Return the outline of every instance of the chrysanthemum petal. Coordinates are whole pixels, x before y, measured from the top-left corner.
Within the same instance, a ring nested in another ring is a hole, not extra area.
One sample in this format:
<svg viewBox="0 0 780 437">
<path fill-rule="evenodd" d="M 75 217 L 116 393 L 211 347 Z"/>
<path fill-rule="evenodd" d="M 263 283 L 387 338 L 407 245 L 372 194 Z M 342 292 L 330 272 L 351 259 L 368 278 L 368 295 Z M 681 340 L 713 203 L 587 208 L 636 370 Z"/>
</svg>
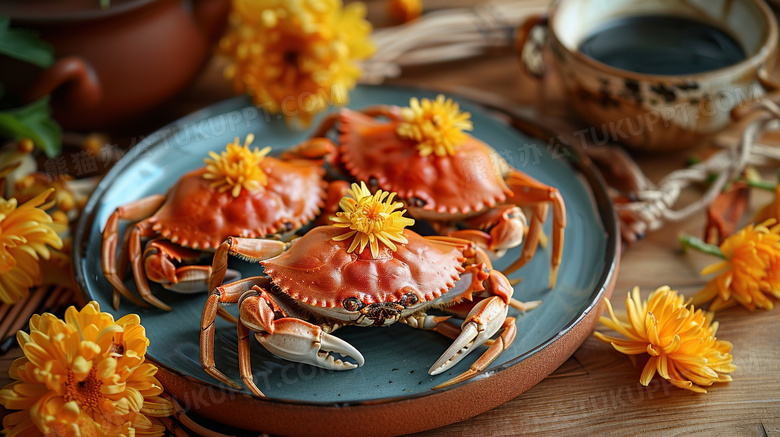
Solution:
<svg viewBox="0 0 780 437">
<path fill-rule="evenodd" d="M 148 340 L 137 316 L 126 316 L 118 321 L 122 326 L 116 325 L 111 314 L 100 312 L 97 302 L 92 302 L 79 311 L 72 307 L 66 310 L 66 320 L 61 320 L 49 313 L 30 317 L 30 335 L 21 336 L 25 357 L 16 360 L 11 368 L 12 377 L 20 379 L 0 391 L 0 402 L 6 409 L 19 410 L 29 421 L 16 420 L 22 415 L 11 413 L 12 421 L 3 421 L 8 435 L 26 435 L 32 432 L 66 436 L 91 435 L 99 436 L 128 435 L 161 435 L 162 429 L 139 412 L 145 407 L 150 414 L 161 416 L 170 414 L 172 410 L 167 402 L 158 397 L 162 392 L 162 387 L 154 376 L 157 369 L 151 363 L 144 363 L 144 355 Z M 112 346 L 114 339 L 126 346 L 119 351 L 101 346 Z"/>
<path fill-rule="evenodd" d="M 343 234 L 333 237 L 333 241 L 345 241 L 351 238 L 353 239 L 347 250 L 350 253 L 357 250 L 358 253 L 362 253 L 366 246 L 370 247 L 372 257 L 376 258 L 379 254 L 379 244 L 381 243 L 392 251 L 397 250 L 396 242 L 402 244 L 406 243 L 407 239 L 403 236 L 404 227 L 413 224 L 415 220 L 401 216 L 405 211 L 394 211 L 403 207 L 402 203 L 393 201 L 395 194 L 379 190 L 372 195 L 363 181 L 359 184 L 352 184 L 345 197 L 341 199 L 340 204 L 343 211 L 337 212 L 333 222 L 334 226 L 350 229 Z"/>
<path fill-rule="evenodd" d="M 689 307 L 684 298 L 668 287 L 660 287 L 650 295 L 647 301 L 642 302 L 636 289 L 627 298 L 628 320 L 641 320 L 642 323 L 622 323 L 616 317 L 610 303 L 606 301 L 609 317 L 600 317 L 600 322 L 621 334 L 628 339 L 622 339 L 597 332 L 593 334 L 598 340 L 611 344 L 616 350 L 633 358 L 647 353 L 648 359 L 640 377 L 641 384 L 647 385 L 656 372 L 676 386 L 697 392 L 706 393 L 702 386 L 710 386 L 716 382 L 728 382 L 731 378 L 727 374 L 735 370 L 730 352 L 732 344 L 715 339 L 718 326 L 712 314 Z"/>
</svg>

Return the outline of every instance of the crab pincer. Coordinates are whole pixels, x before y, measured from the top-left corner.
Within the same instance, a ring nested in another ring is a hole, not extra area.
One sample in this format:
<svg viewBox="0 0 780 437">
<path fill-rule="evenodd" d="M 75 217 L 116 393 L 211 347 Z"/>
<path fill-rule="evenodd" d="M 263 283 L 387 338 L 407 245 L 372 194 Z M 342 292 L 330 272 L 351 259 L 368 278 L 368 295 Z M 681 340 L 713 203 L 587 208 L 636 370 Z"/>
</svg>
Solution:
<svg viewBox="0 0 780 437">
<path fill-rule="evenodd" d="M 327 333 L 319 326 L 295 318 L 283 318 L 274 322 L 274 333 L 262 332 L 256 333 L 256 339 L 269 351 L 275 355 L 290 361 L 298 362 L 332 370 L 350 370 L 363 365 L 365 361 L 360 352 L 347 342 L 333 335 Z M 344 357 L 349 357 L 355 360 L 357 364 L 335 358 L 333 352 L 337 353 Z"/>
<path fill-rule="evenodd" d="M 504 276 L 496 271 L 492 271 L 488 280 L 493 295 L 477 302 L 468 314 L 461 327 L 461 332 L 452 344 L 432 366 L 429 370 L 429 374 L 436 375 L 447 370 L 459 362 L 479 346 L 484 344 L 496 334 L 501 331 L 501 335 L 497 338 L 483 355 L 471 366 L 469 370 L 454 378 L 435 387 L 440 388 L 471 378 L 483 370 L 499 356 L 512 342 L 516 334 L 515 319 L 507 316 L 512 294 L 512 287 Z"/>
</svg>

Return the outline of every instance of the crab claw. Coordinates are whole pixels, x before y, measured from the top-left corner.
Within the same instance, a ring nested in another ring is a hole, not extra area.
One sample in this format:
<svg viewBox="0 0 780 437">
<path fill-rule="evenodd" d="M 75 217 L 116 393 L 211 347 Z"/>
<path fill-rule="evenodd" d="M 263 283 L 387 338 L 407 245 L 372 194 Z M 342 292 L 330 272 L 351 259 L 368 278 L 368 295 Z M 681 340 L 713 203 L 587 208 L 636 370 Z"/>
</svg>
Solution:
<svg viewBox="0 0 780 437">
<path fill-rule="evenodd" d="M 320 327 L 298 319 L 288 318 L 283 318 L 274 321 L 273 335 L 263 332 L 256 333 L 256 338 L 268 351 L 281 358 L 291 361 L 303 363 L 318 367 L 334 370 L 350 370 L 363 365 L 365 361 L 361 353 L 351 345 L 345 341 L 322 331 Z M 358 363 L 345 362 L 332 356 L 332 352 L 354 359 Z"/>
<path fill-rule="evenodd" d="M 508 306 L 500 296 L 492 296 L 476 304 L 469 313 L 461 328 L 461 333 L 452 344 L 432 366 L 429 370 L 429 375 L 437 375 L 447 370 L 460 361 L 477 347 L 483 344 L 501 329 L 506 318 Z"/>
</svg>

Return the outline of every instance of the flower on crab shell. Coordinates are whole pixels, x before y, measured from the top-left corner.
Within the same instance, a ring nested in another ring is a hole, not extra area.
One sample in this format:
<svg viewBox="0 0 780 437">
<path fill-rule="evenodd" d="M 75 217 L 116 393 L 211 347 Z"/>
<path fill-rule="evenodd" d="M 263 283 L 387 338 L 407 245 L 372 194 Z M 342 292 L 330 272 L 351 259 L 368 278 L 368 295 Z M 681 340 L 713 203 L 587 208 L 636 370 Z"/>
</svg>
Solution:
<svg viewBox="0 0 780 437">
<path fill-rule="evenodd" d="M 463 131 L 473 129 L 473 125 L 470 119 L 470 113 L 460 111 L 459 104 L 439 93 L 435 100 L 411 98 L 409 107 L 401 108 L 401 116 L 403 120 L 397 128 L 397 134 L 402 138 L 413 140 L 417 143 L 418 152 L 422 156 L 427 156 L 433 154 L 440 157 L 453 155 L 456 148 L 466 140 L 466 136 Z"/>
<path fill-rule="evenodd" d="M 772 309 L 774 305 L 770 296 L 780 299 L 780 227 L 774 218 L 757 225 L 751 224 L 723 241 L 719 247 L 724 259 L 701 270 L 703 275 L 718 273 L 693 299 L 694 305 L 712 301 L 709 308 L 713 311 L 739 304 L 751 310 L 758 308 Z"/>
<path fill-rule="evenodd" d="M 41 283 L 42 277 L 39 259 L 50 259 L 52 248 L 61 250 L 63 243 L 57 232 L 61 226 L 54 223 L 51 217 L 41 207 L 53 190 L 49 189 L 39 194 L 20 206 L 16 198 L 6 199 L 0 197 L 0 301 L 7 303 L 14 303 L 27 296 L 31 287 Z"/>
<path fill-rule="evenodd" d="M 172 404 L 159 396 L 164 390 L 155 376 L 157 369 L 153 364 L 144 362 L 148 339 L 137 315 L 129 314 L 115 321 L 110 314 L 101 312 L 98 303 L 93 301 L 78 312 L 75 307 L 68 308 L 63 321 L 49 312 L 30 318 L 30 334 L 19 331 L 16 337 L 25 355 L 12 363 L 9 374 L 15 381 L 0 391 L 0 402 L 6 409 L 15 410 L 2 420 L 7 437 L 34 435 L 41 433 L 60 436 L 162 436 L 166 428 L 153 417 L 164 417 L 173 413 Z"/>
<path fill-rule="evenodd" d="M 736 370 L 730 353 L 732 346 L 729 342 L 718 340 L 715 336 L 719 324 L 713 321 L 713 313 L 695 309 L 684 302 L 684 297 L 665 285 L 652 292 L 646 301 L 641 301 L 638 286 L 627 296 L 627 320 L 622 320 L 614 314 L 609 298 L 604 300 L 610 317 L 600 317 L 599 322 L 622 335 L 625 339 L 606 335 L 595 331 L 594 336 L 600 341 L 611 344 L 617 351 L 631 356 L 648 354 L 649 358 L 641 374 L 640 381 L 646 387 L 657 372 L 675 386 L 700 393 L 707 393 L 705 388 L 717 382 L 726 382 L 732 380 L 728 374 Z"/>
<path fill-rule="evenodd" d="M 221 192 L 230 190 L 233 197 L 238 197 L 242 189 L 252 194 L 267 185 L 267 176 L 259 166 L 262 161 L 270 151 L 271 147 L 266 147 L 259 151 L 256 147 L 251 151 L 249 147 L 254 139 L 254 134 L 249 134 L 245 139 L 243 146 L 239 146 L 239 137 L 235 138 L 233 142 L 228 144 L 225 150 L 218 154 L 212 151 L 208 152 L 210 157 L 203 160 L 207 167 L 203 178 L 214 181 L 209 185 Z"/>
<path fill-rule="evenodd" d="M 336 241 L 342 241 L 353 238 L 348 250 L 348 254 L 354 251 L 361 253 L 369 245 L 373 259 L 377 257 L 380 242 L 393 251 L 397 250 L 395 243 L 405 244 L 408 240 L 403 234 L 404 227 L 414 225 L 414 220 L 403 216 L 406 210 L 396 211 L 404 205 L 400 202 L 392 202 L 396 193 L 390 193 L 380 190 L 373 194 L 368 189 L 364 182 L 360 184 L 353 184 L 347 194 L 339 203 L 341 209 L 332 220 L 333 226 L 348 228 L 347 232 L 332 239 Z"/>
<path fill-rule="evenodd" d="M 315 114 L 327 108 L 329 104 L 342 105 L 348 103 L 348 92 L 353 89 L 362 73 L 357 62 L 370 56 L 375 49 L 369 38 L 372 28 L 365 19 L 366 9 L 364 3 L 356 2 L 343 6 L 341 0 L 234 0 L 229 30 L 220 42 L 221 51 L 231 59 L 224 76 L 231 81 L 238 92 L 248 92 L 256 105 L 265 107 L 271 114 L 282 114 L 287 117 L 296 117 L 307 126 Z"/>
</svg>

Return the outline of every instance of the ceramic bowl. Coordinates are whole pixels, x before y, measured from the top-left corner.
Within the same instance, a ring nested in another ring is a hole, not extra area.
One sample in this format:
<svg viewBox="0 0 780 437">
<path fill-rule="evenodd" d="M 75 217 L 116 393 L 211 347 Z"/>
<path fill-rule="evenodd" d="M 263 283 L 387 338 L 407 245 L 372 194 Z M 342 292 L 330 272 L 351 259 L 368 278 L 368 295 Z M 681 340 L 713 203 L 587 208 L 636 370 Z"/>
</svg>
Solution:
<svg viewBox="0 0 780 437">
<path fill-rule="evenodd" d="M 778 26 L 774 15 L 764 0 L 702 0 L 680 1 L 656 0 L 556 0 L 547 15 L 531 18 L 518 32 L 518 48 L 522 48 L 533 25 L 544 24 L 549 28 L 549 44 L 552 55 L 552 71 L 559 76 L 573 109 L 587 124 L 580 133 L 598 144 L 610 141 L 645 150 L 664 150 L 690 147 L 731 124 L 731 113 L 734 108 L 755 103 L 767 92 L 777 88 L 768 78 L 776 59 L 778 48 Z M 650 75 L 619 69 L 600 62 L 582 53 L 578 48 L 585 39 L 608 23 L 618 19 L 644 15 L 667 15 L 698 20 L 720 28 L 733 37 L 746 53 L 744 61 L 716 70 L 686 75 Z M 536 68 L 526 63 L 527 68 Z"/>
</svg>

